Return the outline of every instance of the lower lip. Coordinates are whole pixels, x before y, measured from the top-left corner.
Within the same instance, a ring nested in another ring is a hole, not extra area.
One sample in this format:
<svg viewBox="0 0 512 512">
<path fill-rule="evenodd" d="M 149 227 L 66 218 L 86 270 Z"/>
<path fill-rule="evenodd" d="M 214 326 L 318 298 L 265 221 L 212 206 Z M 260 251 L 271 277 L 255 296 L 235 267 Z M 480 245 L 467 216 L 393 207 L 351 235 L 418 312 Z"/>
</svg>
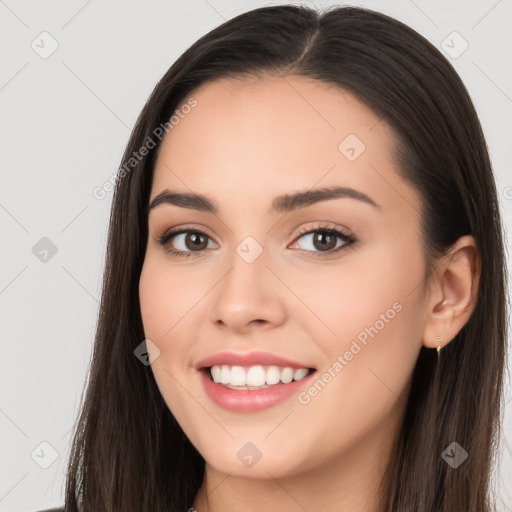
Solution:
<svg viewBox="0 0 512 512">
<path fill-rule="evenodd" d="M 270 408 L 298 393 L 304 385 L 308 383 L 314 373 L 314 371 L 299 381 L 293 381 L 288 384 L 280 383 L 261 390 L 236 390 L 228 388 L 220 384 L 216 383 L 208 377 L 205 370 L 199 370 L 201 380 L 207 394 L 213 402 L 227 410 L 231 411 L 246 412 L 255 412 Z"/>
</svg>

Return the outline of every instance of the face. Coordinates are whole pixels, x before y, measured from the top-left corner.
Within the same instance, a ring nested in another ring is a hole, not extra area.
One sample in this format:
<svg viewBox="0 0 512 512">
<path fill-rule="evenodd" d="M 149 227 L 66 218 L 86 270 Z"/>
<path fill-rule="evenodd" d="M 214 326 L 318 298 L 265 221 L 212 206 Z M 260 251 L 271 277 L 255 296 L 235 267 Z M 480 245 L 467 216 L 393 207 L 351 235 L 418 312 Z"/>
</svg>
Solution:
<svg viewBox="0 0 512 512">
<path fill-rule="evenodd" d="M 321 82 L 296 77 L 252 81 L 218 80 L 193 91 L 198 104 L 179 119 L 162 141 L 154 171 L 150 202 L 160 197 L 148 215 L 149 236 L 139 287 L 142 318 L 156 382 L 168 407 L 209 466 L 224 473 L 255 478 L 284 477 L 345 462 L 363 452 L 385 452 L 400 423 L 412 373 L 421 345 L 425 306 L 425 262 L 421 244 L 419 195 L 399 177 L 392 155 L 394 140 L 390 128 L 352 95 Z M 199 202 L 162 193 L 203 195 L 208 201 Z M 323 195 L 314 191 L 338 188 L 339 194 Z M 285 197 L 308 192 L 296 201 Z"/>
</svg>

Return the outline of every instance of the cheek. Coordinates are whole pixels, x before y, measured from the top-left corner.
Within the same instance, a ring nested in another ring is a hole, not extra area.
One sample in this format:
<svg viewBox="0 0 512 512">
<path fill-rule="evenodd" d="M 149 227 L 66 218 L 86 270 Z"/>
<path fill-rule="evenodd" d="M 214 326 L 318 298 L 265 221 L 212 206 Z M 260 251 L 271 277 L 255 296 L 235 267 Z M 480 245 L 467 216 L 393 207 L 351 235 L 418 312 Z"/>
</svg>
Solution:
<svg viewBox="0 0 512 512">
<path fill-rule="evenodd" d="M 168 271 L 160 265 L 149 259 L 144 263 L 139 283 L 139 295 L 141 314 L 145 338 L 151 340 L 158 348 L 159 352 L 157 357 L 152 362 L 151 366 L 156 382 L 167 405 L 179 403 L 179 398 L 176 394 L 182 379 L 183 366 L 188 350 L 184 342 L 187 338 L 181 335 L 183 328 L 193 328 L 187 325 L 188 318 L 186 314 L 190 301 L 185 297 L 186 289 L 174 272 L 170 275 Z"/>
<path fill-rule="evenodd" d="M 425 266 L 421 246 L 421 241 L 417 236 L 413 226 L 406 225 L 400 229 L 393 224 L 393 229 L 383 230 L 377 234 L 371 244 L 351 255 L 351 259 L 340 273 L 332 273 L 330 287 L 333 291 L 333 300 L 328 302 L 326 313 L 333 323 L 343 332 L 344 336 L 354 336 L 377 323 L 378 332 L 390 331 L 389 325 L 401 323 L 400 317 L 408 315 L 396 314 L 398 309 L 406 309 L 417 296 L 413 291 L 422 289 L 421 284 L 424 279 Z M 383 314 L 384 327 L 379 320 Z"/>
<path fill-rule="evenodd" d="M 165 255 L 148 253 L 142 269 L 139 284 L 139 298 L 144 334 L 158 346 L 161 357 L 157 360 L 161 367 L 165 360 L 165 368 L 174 373 L 188 371 L 192 362 L 192 348 L 200 336 L 199 332 L 207 314 L 205 297 L 212 284 L 205 270 L 199 267 L 186 269 L 175 263 L 170 263 Z"/>
<path fill-rule="evenodd" d="M 404 269 L 393 253 L 381 251 L 378 255 L 362 255 L 354 254 L 350 262 L 335 269 L 330 269 L 324 280 L 325 285 L 320 285 L 321 280 L 316 280 L 317 284 L 308 289 L 307 302 L 336 338 L 342 342 L 356 336 L 378 322 L 379 331 L 382 330 L 381 315 L 385 316 L 384 321 L 395 318 L 397 311 L 408 299 L 407 294 L 412 287 L 410 283 L 414 282 L 415 269 Z M 385 322 L 386 329 L 389 324 Z"/>
<path fill-rule="evenodd" d="M 196 280 L 191 285 L 190 276 L 175 266 L 174 268 L 158 255 L 148 255 L 143 266 L 139 283 L 139 296 L 141 313 L 145 334 L 149 339 L 153 337 L 163 343 L 176 336 L 176 332 L 183 329 L 183 325 L 191 315 L 187 314 L 190 309 L 199 299 L 204 292 Z"/>
<path fill-rule="evenodd" d="M 411 246 L 404 237 L 393 244 L 376 244 L 372 251 L 355 253 L 346 268 L 340 266 L 340 271 L 329 273 L 328 301 L 325 297 L 327 291 L 315 289 L 309 297 L 310 303 L 318 306 L 318 314 L 332 332 L 317 337 L 328 357 L 327 368 L 338 360 L 338 356 L 342 357 L 343 369 L 333 373 L 344 377 L 333 379 L 337 382 L 332 386 L 355 406 L 358 400 L 366 399 L 373 403 L 380 396 L 381 403 L 396 399 L 389 389 L 398 395 L 406 386 L 418 355 L 421 344 L 422 314 L 422 286 L 424 267 L 419 246 Z M 404 250 L 409 255 L 404 265 Z"/>
<path fill-rule="evenodd" d="M 150 340 L 158 347 L 159 353 L 152 363 L 151 368 L 157 385 L 164 400 L 171 411 L 176 416 L 185 415 L 186 402 L 183 398 L 180 384 L 183 380 L 184 363 L 189 349 L 181 341 L 187 338 L 181 336 L 182 330 L 192 328 L 186 325 L 187 319 L 187 311 L 190 307 L 190 300 L 185 296 L 187 288 L 183 278 L 176 272 L 171 272 L 154 258 L 148 257 L 144 263 L 139 282 L 139 299 L 145 338 Z"/>
</svg>

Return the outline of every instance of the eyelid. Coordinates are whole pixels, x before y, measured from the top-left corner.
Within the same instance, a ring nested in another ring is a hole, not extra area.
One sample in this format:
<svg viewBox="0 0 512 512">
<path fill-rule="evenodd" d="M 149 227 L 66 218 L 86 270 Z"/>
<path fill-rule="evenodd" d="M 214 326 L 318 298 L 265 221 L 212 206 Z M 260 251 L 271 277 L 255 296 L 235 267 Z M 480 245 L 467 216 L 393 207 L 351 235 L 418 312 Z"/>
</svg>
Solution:
<svg viewBox="0 0 512 512">
<path fill-rule="evenodd" d="M 167 241 L 171 239 L 171 237 L 176 236 L 180 234 L 192 232 L 199 233 L 213 240 L 213 237 L 209 235 L 206 231 L 201 228 L 196 228 L 198 227 L 185 225 L 177 228 L 170 228 L 165 231 L 162 235 L 155 237 L 160 244 L 165 245 Z"/>
<path fill-rule="evenodd" d="M 327 251 L 311 251 L 304 249 L 298 249 L 299 251 L 312 254 L 316 257 L 325 258 L 335 255 L 345 249 L 355 245 L 358 241 L 352 233 L 352 231 L 345 228 L 341 228 L 331 223 L 322 223 L 318 220 L 317 223 L 307 228 L 302 228 L 295 235 L 291 244 L 292 245 L 305 236 L 311 234 L 318 232 L 325 232 L 330 233 L 338 238 L 343 240 L 344 244 L 336 249 Z M 208 238 L 218 245 L 213 238 L 203 229 L 188 225 L 184 225 L 177 228 L 171 228 L 165 231 L 163 235 L 155 237 L 156 239 L 163 247 L 167 244 L 169 240 L 179 235 L 187 233 L 198 233 Z M 175 257 L 188 256 L 198 256 L 207 251 L 184 251 L 169 249 L 166 251 Z"/>
<path fill-rule="evenodd" d="M 311 227 L 305 228 L 300 228 L 298 232 L 295 233 L 292 243 L 302 236 L 317 231 L 323 230 L 330 231 L 328 230 L 338 231 L 346 237 L 350 238 L 354 236 L 350 229 L 343 227 L 339 227 L 332 223 L 328 222 L 325 224 L 320 221 L 315 221 L 318 222 Z M 191 231 L 200 233 L 212 239 L 214 239 L 204 229 L 196 227 L 195 225 L 185 225 L 178 228 L 170 228 L 164 231 L 162 235 L 154 237 L 159 241 L 166 238 L 170 235 L 176 235 Z"/>
<path fill-rule="evenodd" d="M 334 249 L 327 251 L 312 251 L 304 249 L 298 249 L 299 251 L 308 253 L 309 257 L 327 259 L 330 257 L 336 257 L 341 252 L 353 248 L 358 243 L 358 239 L 353 235 L 352 231 L 345 228 L 338 227 L 329 222 L 327 223 L 318 223 L 309 228 L 302 228 L 295 237 L 291 245 L 296 244 L 300 239 L 304 238 L 308 235 L 320 232 L 328 233 L 343 241 L 342 245 Z"/>
<path fill-rule="evenodd" d="M 295 236 L 294 242 L 298 238 L 302 236 L 313 232 L 322 231 L 334 231 L 339 233 L 347 238 L 351 238 L 354 236 L 351 230 L 347 228 L 338 226 L 334 224 L 329 222 L 317 221 L 318 222 L 311 227 L 301 228 Z"/>
</svg>

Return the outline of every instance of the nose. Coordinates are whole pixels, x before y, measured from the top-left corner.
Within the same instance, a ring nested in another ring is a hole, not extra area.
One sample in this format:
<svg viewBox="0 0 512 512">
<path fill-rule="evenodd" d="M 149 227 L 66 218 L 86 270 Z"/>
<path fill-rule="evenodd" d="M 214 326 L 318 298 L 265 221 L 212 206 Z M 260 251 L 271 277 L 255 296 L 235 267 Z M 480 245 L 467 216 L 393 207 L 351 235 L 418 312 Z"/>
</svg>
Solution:
<svg viewBox="0 0 512 512">
<path fill-rule="evenodd" d="M 231 261 L 231 267 L 220 281 L 214 288 L 211 296 L 210 321 L 223 328 L 239 334 L 247 333 L 255 329 L 268 329 L 277 327 L 284 322 L 287 314 L 285 306 L 286 288 L 276 276 L 268 267 L 268 262 L 264 252 L 255 260 L 249 263 L 235 252 Z"/>
</svg>

